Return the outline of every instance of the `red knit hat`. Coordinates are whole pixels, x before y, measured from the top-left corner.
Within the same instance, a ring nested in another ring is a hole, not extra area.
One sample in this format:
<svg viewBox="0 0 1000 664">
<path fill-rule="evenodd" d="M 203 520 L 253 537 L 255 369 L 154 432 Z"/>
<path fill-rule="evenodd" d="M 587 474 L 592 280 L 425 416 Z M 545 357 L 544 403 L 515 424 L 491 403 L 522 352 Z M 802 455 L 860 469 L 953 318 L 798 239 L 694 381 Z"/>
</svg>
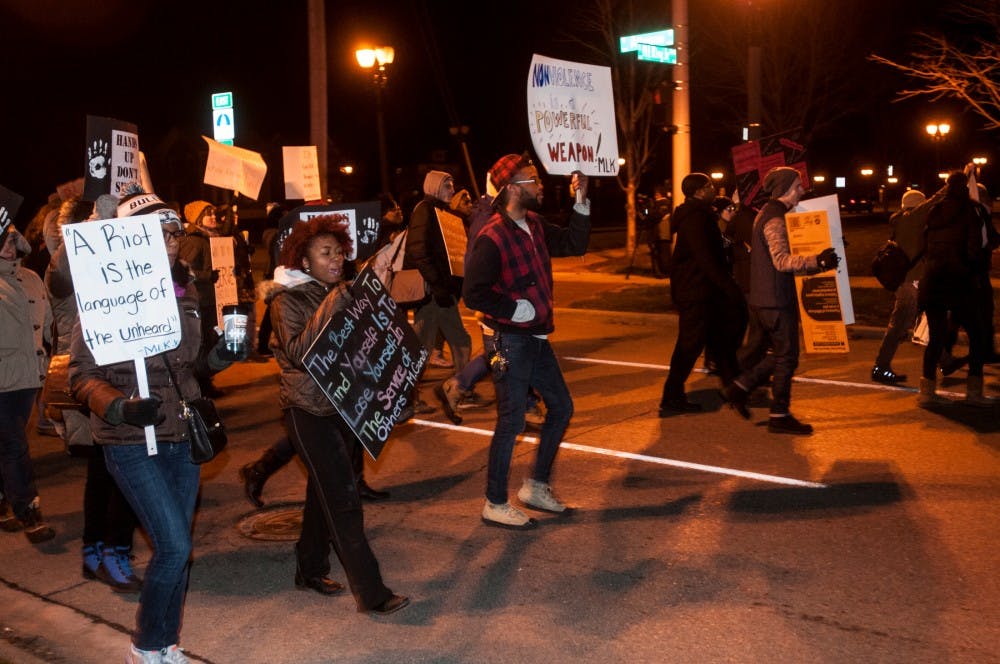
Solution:
<svg viewBox="0 0 1000 664">
<path fill-rule="evenodd" d="M 517 171 L 530 165 L 530 161 L 521 155 L 513 154 L 509 154 L 500 158 L 489 170 L 490 179 L 497 190 L 503 189 L 511 180 L 513 176 Z"/>
</svg>

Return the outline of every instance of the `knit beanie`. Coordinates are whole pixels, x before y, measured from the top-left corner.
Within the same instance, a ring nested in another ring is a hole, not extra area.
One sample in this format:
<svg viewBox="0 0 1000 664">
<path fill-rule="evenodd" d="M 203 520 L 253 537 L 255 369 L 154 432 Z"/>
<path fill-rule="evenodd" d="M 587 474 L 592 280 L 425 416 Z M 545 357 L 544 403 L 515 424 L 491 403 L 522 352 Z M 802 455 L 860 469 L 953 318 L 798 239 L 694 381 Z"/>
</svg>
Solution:
<svg viewBox="0 0 1000 664">
<path fill-rule="evenodd" d="M 686 175 L 683 179 L 681 185 L 681 190 L 685 197 L 691 197 L 698 191 L 710 183 L 711 183 L 710 177 L 704 173 L 696 172 Z"/>
<path fill-rule="evenodd" d="M 763 182 L 763 189 L 772 198 L 779 198 L 785 194 L 793 184 L 800 176 L 799 172 L 795 169 L 787 166 L 772 168 L 766 175 Z"/>
<path fill-rule="evenodd" d="M 439 194 L 442 186 L 446 181 L 453 178 L 449 173 L 435 170 L 431 170 L 426 174 L 423 185 L 423 190 L 425 194 L 439 199 Z"/>
<path fill-rule="evenodd" d="M 921 191 L 909 189 L 902 195 L 901 206 L 904 209 L 915 208 L 926 200 L 926 196 Z"/>
<path fill-rule="evenodd" d="M 148 193 L 129 193 L 122 197 L 117 209 L 117 217 L 123 217 L 134 216 L 153 213 L 159 210 L 170 209 L 156 194 Z"/>
<path fill-rule="evenodd" d="M 207 210 L 215 208 L 212 204 L 203 200 L 195 200 L 185 205 L 183 210 L 185 219 L 191 224 L 196 226 L 201 224 L 201 220 L 205 214 Z"/>
</svg>

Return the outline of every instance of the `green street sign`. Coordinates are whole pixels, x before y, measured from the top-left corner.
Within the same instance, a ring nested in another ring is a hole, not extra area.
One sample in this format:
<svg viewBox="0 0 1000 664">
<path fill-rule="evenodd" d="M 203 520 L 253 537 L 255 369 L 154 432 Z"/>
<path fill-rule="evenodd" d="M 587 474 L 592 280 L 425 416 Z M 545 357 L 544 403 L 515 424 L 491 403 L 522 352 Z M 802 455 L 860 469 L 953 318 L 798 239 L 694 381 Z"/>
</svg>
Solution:
<svg viewBox="0 0 1000 664">
<path fill-rule="evenodd" d="M 232 92 L 221 92 L 211 94 L 212 110 L 233 108 L 233 101 Z"/>
<path fill-rule="evenodd" d="M 671 46 L 674 44 L 674 29 L 666 29 L 660 31 L 635 35 L 620 37 L 620 53 L 626 53 L 640 50 L 640 45 Z"/>
<path fill-rule="evenodd" d="M 637 59 L 641 61 L 657 62 L 667 64 L 677 64 L 677 51 L 675 48 L 665 47 L 648 44 L 640 44 L 637 54 Z"/>
</svg>

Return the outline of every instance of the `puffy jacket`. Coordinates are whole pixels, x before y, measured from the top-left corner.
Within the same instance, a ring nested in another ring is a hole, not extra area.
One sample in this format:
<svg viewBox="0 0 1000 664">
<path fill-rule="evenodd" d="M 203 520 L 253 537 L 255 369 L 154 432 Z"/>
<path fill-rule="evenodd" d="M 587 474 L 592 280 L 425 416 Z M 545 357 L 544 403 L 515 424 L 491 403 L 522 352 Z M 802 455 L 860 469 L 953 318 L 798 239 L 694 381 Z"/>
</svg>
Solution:
<svg viewBox="0 0 1000 664">
<path fill-rule="evenodd" d="M 145 358 L 150 394 L 159 397 L 163 403 L 160 411 L 166 415 L 163 422 L 156 426 L 156 440 L 162 442 L 183 442 L 189 439 L 186 421 L 179 419 L 181 409 L 177 392 L 164 365 L 164 356 L 169 363 L 185 399 L 201 397 L 199 384 L 194 374 L 201 344 L 201 324 L 196 290 L 185 265 L 178 260 L 174 268 L 174 281 L 187 279 L 184 294 L 176 298 L 181 321 L 181 341 L 178 347 L 163 354 Z M 100 444 L 145 444 L 144 428 L 123 423 L 116 425 L 107 422 L 104 417 L 113 401 L 117 398 L 139 396 L 134 363 L 130 361 L 101 366 L 97 365 L 83 338 L 81 327 L 78 320 L 73 328 L 70 346 L 69 382 L 71 391 L 77 400 L 87 405 L 91 412 L 91 427 L 95 440 Z"/>
<path fill-rule="evenodd" d="M 331 288 L 300 271 L 278 267 L 275 272 L 275 279 L 265 287 L 265 302 L 269 304 L 273 331 L 271 347 L 280 369 L 279 405 L 283 410 L 294 407 L 318 416 L 328 416 L 338 412 L 306 370 L 301 359 L 333 315 L 354 300 L 343 282 Z"/>
<path fill-rule="evenodd" d="M 47 356 L 42 343 L 51 339 L 52 313 L 44 285 L 36 273 L 21 265 L 21 260 L 0 260 L 0 392 L 39 388 L 47 370 Z M 30 251 L 30 244 L 16 229 L 11 228 L 19 252 L 26 253 Z"/>
</svg>

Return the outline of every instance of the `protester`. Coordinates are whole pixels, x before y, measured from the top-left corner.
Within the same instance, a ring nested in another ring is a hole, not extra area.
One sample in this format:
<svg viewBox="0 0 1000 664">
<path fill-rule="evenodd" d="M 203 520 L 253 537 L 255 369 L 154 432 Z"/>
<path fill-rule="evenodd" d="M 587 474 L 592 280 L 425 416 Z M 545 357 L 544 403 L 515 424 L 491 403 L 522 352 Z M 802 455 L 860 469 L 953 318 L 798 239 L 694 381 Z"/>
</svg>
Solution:
<svg viewBox="0 0 1000 664">
<path fill-rule="evenodd" d="M 100 580 L 117 592 L 139 592 L 142 582 L 132 569 L 132 546 L 138 519 L 109 471 L 102 449 L 95 446 L 88 413 L 66 408 L 61 412 L 60 433 L 69 451 L 86 457 L 87 467 L 83 499 L 82 574 L 84 578 Z M 91 219 L 108 219 L 116 216 L 118 199 L 110 194 L 103 194 L 94 205 L 78 201 L 74 204 L 65 204 L 52 228 L 46 228 L 46 237 L 53 255 L 44 278 L 55 317 L 53 355 L 69 353 L 73 327 L 78 317 L 74 286 L 61 230 L 63 225 Z"/>
<path fill-rule="evenodd" d="M 351 459 L 358 442 L 302 363 L 302 358 L 331 318 L 353 300 L 343 280 L 344 256 L 352 247 L 344 215 L 321 215 L 296 225 L 282 246 L 281 265 L 275 272 L 275 289 L 268 295 L 275 338 L 271 348 L 281 370 L 279 402 L 284 413 L 286 429 L 309 474 L 301 533 L 296 546 L 295 586 L 328 595 L 339 593 L 344 586 L 328 578 L 331 542 L 343 567 L 359 611 L 389 614 L 407 606 L 409 598 L 395 594 L 384 585 L 377 561 L 365 536 L 363 513 Z"/>
<path fill-rule="evenodd" d="M 28 442 L 26 427 L 47 369 L 47 354 L 43 345 L 51 341 L 52 312 L 43 282 L 35 272 L 22 266 L 21 260 L 31 252 L 31 246 L 11 222 L 0 236 L 0 363 L 4 369 L 0 373 L 0 527 L 9 532 L 23 531 L 30 542 L 36 544 L 52 539 L 56 532 L 43 520 Z"/>
<path fill-rule="evenodd" d="M 187 422 L 180 417 L 182 410 L 178 390 L 188 401 L 201 396 L 194 366 L 200 361 L 201 331 L 196 290 L 189 269 L 178 257 L 181 237 L 184 233 L 180 218 L 154 194 L 126 192 L 117 211 L 121 217 L 156 213 L 159 217 L 181 321 L 181 342 L 175 349 L 145 359 L 150 397 L 140 397 L 135 367 L 131 361 L 98 366 L 84 338 L 79 320 L 73 329 L 69 377 L 72 394 L 91 410 L 90 424 L 96 442 L 102 446 L 107 467 L 139 519 L 152 544 L 153 554 L 147 568 L 139 599 L 136 629 L 125 661 L 132 663 L 161 662 L 181 663 L 189 661 L 178 646 L 182 610 L 187 587 L 192 544 L 192 520 L 199 487 L 200 466 L 192 462 Z M 210 370 L 221 370 L 240 357 L 229 353 L 222 338 L 203 359 Z M 155 425 L 156 455 L 147 453 L 144 427 Z"/>
<path fill-rule="evenodd" d="M 493 330 L 495 351 L 490 363 L 497 397 L 497 424 L 490 446 L 485 503 L 481 515 L 486 524 L 518 529 L 532 528 L 538 523 L 508 502 L 508 477 L 515 438 L 522 432 L 529 387 L 538 389 L 547 408 L 533 471 L 517 494 L 520 501 L 528 507 L 561 514 L 568 508 L 553 495 L 550 481 L 556 454 L 573 412 L 573 401 L 547 336 L 554 331 L 551 256 L 584 255 L 590 240 L 590 201 L 586 197 L 589 179 L 581 174 L 574 175 L 571 192 L 577 199 L 566 228 L 549 223 L 538 213 L 543 199 L 543 187 L 534 163 L 521 155 L 509 154 L 499 159 L 490 170 L 490 177 L 499 191 L 496 212 L 477 236 L 467 263 L 463 294 L 467 305 L 482 314 L 482 322 Z"/>
<path fill-rule="evenodd" d="M 690 173 L 680 183 L 686 200 L 674 210 L 672 223 L 676 233 L 671 269 L 671 298 L 679 313 L 679 328 L 659 406 L 659 417 L 665 417 L 675 413 L 699 412 L 702 406 L 687 399 L 684 386 L 701 351 L 706 349 L 706 358 L 710 357 L 725 388 L 738 373 L 736 350 L 746 329 L 745 304 L 726 257 L 725 243 L 714 207 L 716 188 L 709 176 L 703 173 Z"/>
<path fill-rule="evenodd" d="M 799 172 L 790 167 L 777 167 L 769 171 L 763 180 L 763 188 L 770 198 L 761 209 L 754 222 L 751 254 L 751 288 L 749 304 L 761 325 L 773 351 L 745 370 L 723 391 L 723 398 L 746 420 L 751 416 L 747 403 L 750 392 L 770 378 L 772 383 L 772 398 L 768 428 L 771 433 L 811 434 L 814 427 L 797 419 L 790 411 L 792 377 L 798 364 L 799 350 L 799 310 L 794 278 L 795 274 L 812 274 L 836 268 L 840 260 L 832 246 L 815 255 L 792 254 L 784 215 L 798 204 L 805 192 Z"/>
</svg>

